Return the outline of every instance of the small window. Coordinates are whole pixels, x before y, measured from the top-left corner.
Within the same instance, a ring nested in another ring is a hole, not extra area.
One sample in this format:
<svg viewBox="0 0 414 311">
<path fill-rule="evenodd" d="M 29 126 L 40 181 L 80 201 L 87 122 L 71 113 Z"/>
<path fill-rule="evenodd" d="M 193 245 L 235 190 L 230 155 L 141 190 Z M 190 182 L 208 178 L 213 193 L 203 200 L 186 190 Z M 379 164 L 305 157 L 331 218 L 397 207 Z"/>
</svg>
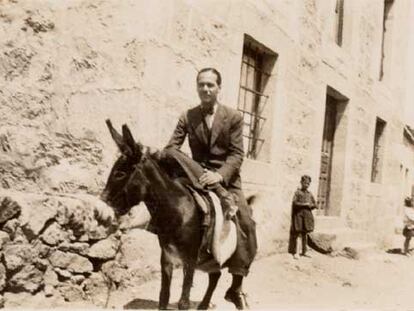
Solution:
<svg viewBox="0 0 414 311">
<path fill-rule="evenodd" d="M 373 158 L 372 161 L 371 182 L 377 183 L 381 183 L 381 168 L 383 163 L 384 147 L 384 133 L 386 122 L 377 117 L 374 138 Z"/>
<path fill-rule="evenodd" d="M 248 158 L 263 160 L 263 148 L 266 143 L 266 122 L 269 116 L 269 111 L 268 107 L 270 94 L 271 92 L 269 82 L 272 75 L 272 71 L 278 55 L 252 38 L 246 35 L 244 41 L 238 103 L 238 110 L 242 112 L 244 121 L 243 134 L 245 153 Z"/>
<path fill-rule="evenodd" d="M 344 0 L 336 0 L 335 13 L 335 40 L 337 44 L 337 45 L 342 46 L 343 33 L 343 29 L 344 9 Z"/>
</svg>

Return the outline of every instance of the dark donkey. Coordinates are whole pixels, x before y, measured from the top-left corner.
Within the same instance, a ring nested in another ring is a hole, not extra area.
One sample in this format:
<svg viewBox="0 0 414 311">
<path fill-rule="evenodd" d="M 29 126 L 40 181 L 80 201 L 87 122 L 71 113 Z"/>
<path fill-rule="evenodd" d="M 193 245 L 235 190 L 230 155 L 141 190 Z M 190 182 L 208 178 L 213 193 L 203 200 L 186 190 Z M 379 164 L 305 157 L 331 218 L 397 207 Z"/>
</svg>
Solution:
<svg viewBox="0 0 414 311">
<path fill-rule="evenodd" d="M 182 262 L 184 278 L 181 295 L 178 305 L 179 309 L 188 309 L 190 305 L 190 291 L 197 262 L 198 252 L 202 238 L 201 233 L 201 215 L 189 190 L 173 179 L 169 177 L 159 164 L 159 160 L 156 155 L 144 150 L 143 144 L 136 143 L 128 127 L 123 124 L 121 136 L 112 126 L 108 119 L 107 124 L 114 140 L 122 153 L 113 166 L 106 185 L 101 197 L 103 201 L 113 208 L 117 216 L 125 214 L 135 205 L 142 201 L 146 204 L 151 216 L 157 218 L 158 236 L 161 249 L 161 270 L 162 276 L 159 300 L 159 309 L 166 309 L 169 305 L 170 287 L 173 270 L 173 263 L 177 258 Z M 211 298 L 221 274 L 219 270 L 209 273 L 208 287 L 203 299 L 197 309 L 208 309 Z"/>
</svg>

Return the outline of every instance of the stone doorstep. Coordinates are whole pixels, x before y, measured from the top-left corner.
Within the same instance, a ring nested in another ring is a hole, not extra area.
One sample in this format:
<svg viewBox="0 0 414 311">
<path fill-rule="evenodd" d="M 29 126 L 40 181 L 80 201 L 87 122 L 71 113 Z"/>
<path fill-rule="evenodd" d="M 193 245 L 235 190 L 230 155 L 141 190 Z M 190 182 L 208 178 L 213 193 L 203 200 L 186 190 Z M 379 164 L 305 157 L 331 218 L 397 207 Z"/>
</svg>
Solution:
<svg viewBox="0 0 414 311">
<path fill-rule="evenodd" d="M 378 249 L 377 245 L 373 242 L 369 241 L 364 231 L 356 230 L 344 227 L 344 228 L 335 229 L 322 231 L 316 230 L 313 234 L 316 240 L 325 245 L 329 245 L 333 250 L 333 254 L 346 254 L 356 258 L 366 257 L 367 255 L 375 253 Z"/>
<path fill-rule="evenodd" d="M 327 239 L 331 239 L 335 243 L 336 249 L 346 247 L 350 244 L 361 242 L 365 242 L 369 243 L 372 242 L 369 238 L 367 232 L 362 230 L 352 229 L 347 226 L 342 218 L 333 216 L 315 216 L 315 229 L 314 234 L 320 236 L 326 236 Z"/>
<path fill-rule="evenodd" d="M 333 229 L 345 227 L 345 223 L 344 222 L 340 217 L 330 216 L 325 216 L 317 215 L 313 218 L 315 218 L 315 229 L 317 230 L 321 230 L 323 231 Z"/>
<path fill-rule="evenodd" d="M 339 227 L 341 228 L 325 230 L 320 230 L 316 227 L 313 234 L 321 239 L 329 241 L 332 243 L 331 247 L 335 250 L 340 250 L 352 244 L 361 242 L 365 242 L 369 243 L 370 242 L 367 237 L 367 235 L 364 231 L 352 229 L 345 227 Z"/>
</svg>

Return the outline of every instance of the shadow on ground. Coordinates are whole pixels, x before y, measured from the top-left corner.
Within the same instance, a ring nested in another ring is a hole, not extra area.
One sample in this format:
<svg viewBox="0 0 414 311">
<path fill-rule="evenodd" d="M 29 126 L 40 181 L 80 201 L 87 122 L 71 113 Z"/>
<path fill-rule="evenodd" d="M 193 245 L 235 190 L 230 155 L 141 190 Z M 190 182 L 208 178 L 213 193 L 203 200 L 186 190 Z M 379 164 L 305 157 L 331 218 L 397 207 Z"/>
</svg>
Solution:
<svg viewBox="0 0 414 311">
<path fill-rule="evenodd" d="M 158 309 L 158 302 L 153 300 L 144 299 L 140 299 L 138 298 L 128 302 L 125 306 L 124 304 L 123 309 L 138 309 L 147 310 L 154 309 Z"/>
<path fill-rule="evenodd" d="M 400 248 L 395 248 L 391 249 L 388 249 L 386 252 L 390 254 L 401 254 L 402 256 L 403 252 L 402 254 L 402 249 Z"/>
<path fill-rule="evenodd" d="M 129 302 L 123 306 L 123 309 L 134 309 L 147 310 L 151 310 L 158 309 L 158 302 L 153 300 L 143 299 L 138 298 Z M 196 302 L 192 301 L 190 303 L 190 309 L 197 309 L 197 307 L 200 302 Z M 169 309 L 178 309 L 178 304 L 176 303 L 172 303 L 174 304 L 170 304 Z"/>
<path fill-rule="evenodd" d="M 400 248 L 395 248 L 391 249 L 388 249 L 386 252 L 390 254 L 394 254 L 407 255 L 405 254 L 404 254 L 402 249 Z M 414 249 L 414 248 L 410 248 L 409 251 L 411 254 L 412 252 Z"/>
</svg>

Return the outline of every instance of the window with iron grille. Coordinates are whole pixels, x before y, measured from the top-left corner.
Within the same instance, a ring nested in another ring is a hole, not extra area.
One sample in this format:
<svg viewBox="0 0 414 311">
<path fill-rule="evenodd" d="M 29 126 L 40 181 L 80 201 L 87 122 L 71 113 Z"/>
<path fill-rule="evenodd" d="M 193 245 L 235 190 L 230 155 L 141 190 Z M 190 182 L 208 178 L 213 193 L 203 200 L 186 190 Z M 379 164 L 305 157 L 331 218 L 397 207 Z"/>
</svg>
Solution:
<svg viewBox="0 0 414 311">
<path fill-rule="evenodd" d="M 373 158 L 372 161 L 371 182 L 380 183 L 381 181 L 381 170 L 383 159 L 384 134 L 384 130 L 386 125 L 386 122 L 378 118 L 377 117 L 374 138 Z"/>
<path fill-rule="evenodd" d="M 260 160 L 266 140 L 266 122 L 268 121 L 269 113 L 268 107 L 271 90 L 270 83 L 272 72 L 277 56 L 277 54 L 262 45 L 246 34 L 244 42 L 242 61 L 238 105 L 238 110 L 242 112 L 244 121 L 243 134 L 245 153 L 248 158 L 256 159 Z"/>
</svg>

